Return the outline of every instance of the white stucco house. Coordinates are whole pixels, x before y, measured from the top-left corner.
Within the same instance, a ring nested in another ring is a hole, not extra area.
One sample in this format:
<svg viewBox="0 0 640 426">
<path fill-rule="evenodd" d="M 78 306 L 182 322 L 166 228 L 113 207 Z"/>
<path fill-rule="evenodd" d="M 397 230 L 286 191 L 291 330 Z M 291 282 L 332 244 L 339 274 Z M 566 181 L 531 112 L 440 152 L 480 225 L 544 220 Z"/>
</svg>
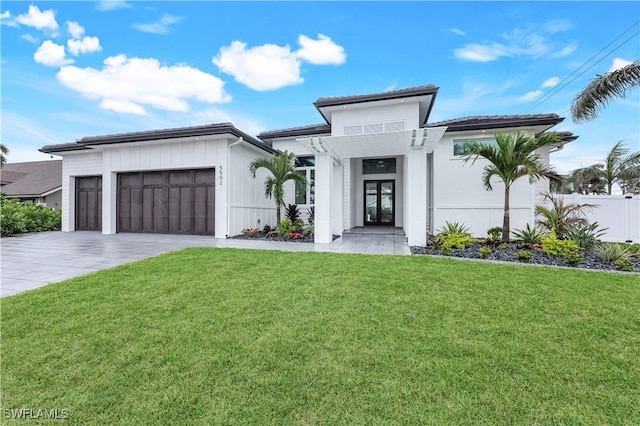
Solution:
<svg viewBox="0 0 640 426">
<path fill-rule="evenodd" d="M 439 88 L 428 85 L 383 93 L 318 99 L 314 104 L 325 123 L 264 132 L 254 138 L 228 123 L 83 138 L 73 143 L 45 146 L 39 151 L 63 156 L 63 231 L 100 230 L 106 234 L 121 232 L 143 232 L 207 234 L 222 238 L 238 234 L 244 229 L 276 224 L 274 202 L 264 197 L 264 170 L 253 180 L 248 171 L 248 164 L 258 156 L 268 156 L 285 150 L 297 154 L 296 164 L 310 182 L 304 193 L 290 183 L 287 193 L 289 203 L 298 204 L 302 211 L 315 206 L 315 243 L 330 243 L 333 237 L 353 228 L 365 226 L 391 226 L 403 229 L 410 245 L 425 244 L 427 232 L 435 232 L 447 221 L 464 222 L 476 236 L 485 236 L 488 228 L 502 225 L 503 192 L 499 183 L 491 193 L 484 190 L 481 180 L 483 161 L 463 164 L 460 153 L 467 140 L 491 140 L 495 131 L 528 131 L 537 135 L 548 131 L 564 119 L 555 114 L 468 117 L 438 122 L 428 122 Z M 514 229 L 533 222 L 536 199 L 549 185 L 543 180 L 531 185 L 523 178 L 511 188 L 511 222 Z M 578 137 L 561 131 L 561 143 L 538 152 L 547 164 L 551 153 Z"/>
</svg>

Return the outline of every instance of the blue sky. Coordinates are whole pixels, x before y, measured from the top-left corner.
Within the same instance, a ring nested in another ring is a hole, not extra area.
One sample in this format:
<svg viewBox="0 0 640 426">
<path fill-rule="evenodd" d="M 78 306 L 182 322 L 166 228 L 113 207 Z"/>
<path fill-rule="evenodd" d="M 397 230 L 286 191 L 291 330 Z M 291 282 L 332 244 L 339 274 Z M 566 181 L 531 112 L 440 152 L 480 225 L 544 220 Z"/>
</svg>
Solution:
<svg viewBox="0 0 640 426">
<path fill-rule="evenodd" d="M 555 129 L 572 131 L 581 137 L 551 159 L 561 173 L 601 160 L 614 143 L 623 139 L 631 149 L 640 150 L 640 91 L 636 89 L 625 99 L 615 101 L 590 124 L 573 124 L 569 115 L 570 100 L 595 76 L 640 58 L 640 2 L 625 2 L 195 2 L 99 1 L 89 2 L 1 2 L 1 38 L 2 142 L 10 148 L 9 162 L 44 160 L 50 158 L 36 150 L 46 144 L 73 142 L 80 137 L 231 121 L 248 134 L 323 122 L 312 104 L 319 97 L 374 93 L 432 83 L 440 88 L 430 122 L 473 115 L 557 113 L 568 118 Z"/>
</svg>

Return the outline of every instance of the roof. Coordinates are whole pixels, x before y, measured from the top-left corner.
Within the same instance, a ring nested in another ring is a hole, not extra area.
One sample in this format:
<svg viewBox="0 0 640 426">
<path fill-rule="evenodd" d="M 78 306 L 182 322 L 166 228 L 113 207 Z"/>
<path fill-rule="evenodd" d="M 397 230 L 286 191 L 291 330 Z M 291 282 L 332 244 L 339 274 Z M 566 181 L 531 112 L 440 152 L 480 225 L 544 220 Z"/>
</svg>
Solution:
<svg viewBox="0 0 640 426">
<path fill-rule="evenodd" d="M 238 129 L 231 123 L 222 123 L 199 126 L 176 128 L 116 134 L 97 136 L 85 137 L 73 143 L 43 146 L 40 151 L 46 153 L 53 153 L 86 149 L 93 146 L 122 143 L 127 143 L 168 139 L 214 135 L 230 134 L 234 136 L 243 138 L 246 142 L 271 153 L 275 152 L 270 146 Z"/>
<path fill-rule="evenodd" d="M 268 139 L 284 137 L 305 136 L 320 134 L 331 134 L 331 125 L 322 123 L 324 124 L 318 124 L 296 127 L 289 128 L 263 132 L 258 135 L 258 138 L 263 139 Z"/>
<path fill-rule="evenodd" d="M 25 163 L 6 163 L 0 170 L 0 178 L 2 184 L 0 191 L 11 197 L 36 197 L 41 196 L 62 187 L 62 160 L 54 160 L 52 161 L 24 162 Z"/>
<path fill-rule="evenodd" d="M 533 114 L 531 115 L 504 115 L 482 116 L 471 116 L 455 119 L 431 123 L 428 123 L 426 127 L 435 127 L 448 126 L 447 132 L 456 131 L 475 130 L 499 128 L 512 127 L 520 127 L 540 125 L 556 125 L 565 119 L 555 114 Z"/>
</svg>

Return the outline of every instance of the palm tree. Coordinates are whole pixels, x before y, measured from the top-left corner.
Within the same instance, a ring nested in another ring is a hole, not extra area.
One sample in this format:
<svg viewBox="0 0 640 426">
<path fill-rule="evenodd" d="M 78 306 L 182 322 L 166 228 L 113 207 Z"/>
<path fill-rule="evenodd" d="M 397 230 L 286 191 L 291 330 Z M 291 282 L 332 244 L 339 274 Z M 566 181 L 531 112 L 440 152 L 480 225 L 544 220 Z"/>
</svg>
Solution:
<svg viewBox="0 0 640 426">
<path fill-rule="evenodd" d="M 601 164 L 595 164 L 590 166 L 580 168 L 572 171 L 568 179 L 572 186 L 573 192 L 586 195 L 591 194 L 602 194 L 606 193 L 603 172 L 604 166 Z"/>
<path fill-rule="evenodd" d="M 547 178 L 558 181 L 560 177 L 550 166 L 542 164 L 540 156 L 534 152 L 543 147 L 560 142 L 559 135 L 552 133 L 547 133 L 537 137 L 521 131 L 513 133 L 495 133 L 496 145 L 478 142 L 471 142 L 465 147 L 467 152 L 464 156 L 465 163 L 471 160 L 473 165 L 479 157 L 488 160 L 490 164 L 485 166 L 482 178 L 485 189 L 489 191 L 493 189 L 491 179 L 495 176 L 504 183 L 504 212 L 502 232 L 502 240 L 508 243 L 510 232 L 510 187 L 519 178 L 528 176 L 531 184 L 541 178 Z"/>
<path fill-rule="evenodd" d="M 7 161 L 7 156 L 9 152 L 9 150 L 7 146 L 5 144 L 1 143 L 0 144 L 0 167 L 2 167 Z"/>
<path fill-rule="evenodd" d="M 612 148 L 605 158 L 603 173 L 603 178 L 607 187 L 607 194 L 612 195 L 612 188 L 614 183 L 619 183 L 623 191 L 628 188 L 623 187 L 622 182 L 628 182 L 625 186 L 633 185 L 633 181 L 638 179 L 640 175 L 640 151 L 631 153 L 624 145 L 623 141 L 619 141 Z"/>
<path fill-rule="evenodd" d="M 301 190 L 306 190 L 306 176 L 295 169 L 295 154 L 286 152 L 280 155 L 274 155 L 270 158 L 258 158 L 252 161 L 249 166 L 249 171 L 254 179 L 258 169 L 264 168 L 272 174 L 265 179 L 265 196 L 269 198 L 273 198 L 276 203 L 276 213 L 277 227 L 280 228 L 281 218 L 281 208 L 285 203 L 284 198 L 285 194 L 284 189 L 284 183 L 290 180 L 293 180 L 300 183 L 302 187 Z"/>
<path fill-rule="evenodd" d="M 573 99 L 571 107 L 572 120 L 577 123 L 590 121 L 596 118 L 600 110 L 604 108 L 615 97 L 620 97 L 624 98 L 628 91 L 636 87 L 640 86 L 640 60 L 621 68 L 607 73 L 603 75 L 597 75 L 586 88 Z"/>
</svg>

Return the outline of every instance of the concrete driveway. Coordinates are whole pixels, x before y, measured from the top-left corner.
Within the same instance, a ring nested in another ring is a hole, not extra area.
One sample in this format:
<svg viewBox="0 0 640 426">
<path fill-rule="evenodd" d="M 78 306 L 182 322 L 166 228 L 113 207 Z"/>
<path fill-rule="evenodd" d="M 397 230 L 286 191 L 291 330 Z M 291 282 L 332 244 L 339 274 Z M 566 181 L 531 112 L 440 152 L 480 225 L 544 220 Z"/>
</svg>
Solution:
<svg viewBox="0 0 640 426">
<path fill-rule="evenodd" d="M 103 235 L 98 232 L 79 231 L 75 232 L 47 232 L 28 234 L 0 239 L 0 254 L 1 264 L 0 297 L 19 293 L 53 283 L 168 252 L 190 247 L 217 247 L 263 249 L 293 251 L 315 251 L 370 254 L 409 255 L 410 252 L 403 235 L 385 235 L 347 234 L 330 244 L 318 244 L 227 239 L 218 239 L 208 236 L 121 233 L 113 235 Z"/>
</svg>

